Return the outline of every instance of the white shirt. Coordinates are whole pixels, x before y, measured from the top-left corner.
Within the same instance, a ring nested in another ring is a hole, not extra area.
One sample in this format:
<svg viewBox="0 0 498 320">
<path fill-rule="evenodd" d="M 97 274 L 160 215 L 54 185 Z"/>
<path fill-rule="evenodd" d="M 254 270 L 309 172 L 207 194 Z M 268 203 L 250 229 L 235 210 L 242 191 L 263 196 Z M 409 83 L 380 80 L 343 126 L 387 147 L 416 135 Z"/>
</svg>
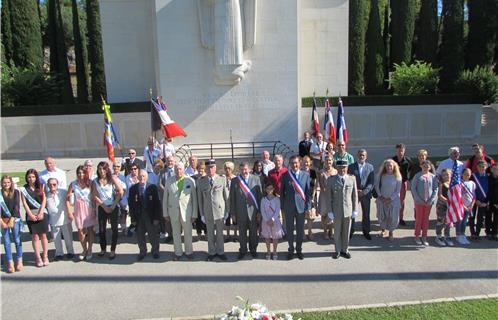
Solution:
<svg viewBox="0 0 498 320">
<path fill-rule="evenodd" d="M 363 172 L 365 165 L 365 163 L 361 164 L 358 162 L 358 163 L 360 178 L 363 178 Z"/>
<path fill-rule="evenodd" d="M 145 168 L 148 173 L 153 172 L 153 164 L 155 160 L 161 156 L 161 150 L 157 148 L 154 148 L 151 152 L 148 147 L 145 147 L 144 151 L 144 155 L 143 157 L 146 164 L 146 166 Z"/>
<path fill-rule="evenodd" d="M 270 160 L 267 161 L 269 162 L 262 161 L 263 170 L 263 174 L 266 176 L 268 176 L 268 172 L 273 169 L 275 168 L 275 163 Z"/>
<path fill-rule="evenodd" d="M 67 217 L 66 203 L 65 203 L 67 191 L 63 189 L 58 189 L 56 193 L 54 194 L 50 192 L 46 192 L 46 207 L 48 211 L 49 217 L 50 225 L 55 226 L 61 226 L 70 223 L 69 219 Z"/>
<path fill-rule="evenodd" d="M 312 144 L 310 150 L 311 157 L 314 159 L 321 160 L 322 156 L 321 157 L 322 153 L 326 150 L 326 145 L 327 145 L 325 141 L 323 141 L 320 143 L 317 141 Z M 320 155 L 313 155 L 317 153 L 320 153 Z"/>
<path fill-rule="evenodd" d="M 131 187 L 132 186 L 137 183 L 138 183 L 138 176 L 137 178 L 136 176 L 134 181 L 131 175 L 132 174 L 130 174 L 125 177 L 125 182 L 126 186 L 125 193 L 126 198 L 130 197 L 129 196 L 129 191 Z"/>
<path fill-rule="evenodd" d="M 191 176 L 192 176 L 198 173 L 198 171 L 192 167 L 190 166 L 188 166 L 185 170 L 185 175 L 190 177 Z"/>
<path fill-rule="evenodd" d="M 175 148 L 173 144 L 166 142 L 164 143 L 163 143 L 161 147 L 162 157 L 165 158 L 169 156 L 174 156 L 175 154 Z"/>
<path fill-rule="evenodd" d="M 54 178 L 57 179 L 58 183 L 58 188 L 62 189 L 67 190 L 67 180 L 65 171 L 57 168 L 56 167 L 54 171 L 43 170 L 39 175 L 40 180 L 43 184 L 47 185 L 47 183 L 50 178 Z"/>
<path fill-rule="evenodd" d="M 442 161 L 437 168 L 436 172 L 439 177 L 444 169 L 449 169 L 451 174 L 451 172 L 455 161 L 449 158 L 447 159 Z M 457 160 L 457 167 L 459 171 L 460 176 L 461 175 L 464 169 L 464 163 L 461 161 Z"/>
<path fill-rule="evenodd" d="M 120 200 L 120 202 L 119 202 L 121 206 L 125 206 L 128 205 L 127 189 L 126 178 L 123 174 L 119 174 L 118 176 L 120 185 L 122 187 L 123 191 L 123 195 Z"/>
</svg>

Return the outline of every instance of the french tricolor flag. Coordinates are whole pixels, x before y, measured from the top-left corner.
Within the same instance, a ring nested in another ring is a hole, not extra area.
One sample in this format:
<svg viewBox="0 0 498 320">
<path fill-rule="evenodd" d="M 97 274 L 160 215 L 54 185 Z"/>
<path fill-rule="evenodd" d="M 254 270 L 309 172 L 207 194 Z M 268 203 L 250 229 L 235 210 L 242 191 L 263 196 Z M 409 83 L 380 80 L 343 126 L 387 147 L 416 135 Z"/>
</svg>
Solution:
<svg viewBox="0 0 498 320">
<path fill-rule="evenodd" d="M 317 106 L 315 97 L 313 97 L 312 115 L 311 122 L 311 127 L 313 131 L 313 135 L 315 136 L 319 133 L 320 133 L 319 119 L 317 110 Z"/>
<path fill-rule="evenodd" d="M 326 109 L 325 114 L 324 127 L 326 135 L 326 141 L 331 142 L 335 147 L 336 141 L 336 131 L 334 123 L 332 109 L 330 105 L 329 99 L 327 98 L 325 102 L 325 107 Z"/>
<path fill-rule="evenodd" d="M 336 136 L 337 140 L 341 140 L 347 143 L 348 139 L 346 124 L 344 116 L 344 110 L 342 101 L 339 97 L 338 111 L 337 118 L 337 131 Z"/>
<path fill-rule="evenodd" d="M 172 120 L 168 114 L 166 105 L 162 102 L 160 98 L 155 99 L 151 98 L 152 109 L 151 112 L 151 123 L 152 131 L 155 131 L 161 129 L 165 138 L 173 138 L 178 136 L 182 136 L 186 137 L 187 135 L 183 129 L 173 120 Z"/>
</svg>

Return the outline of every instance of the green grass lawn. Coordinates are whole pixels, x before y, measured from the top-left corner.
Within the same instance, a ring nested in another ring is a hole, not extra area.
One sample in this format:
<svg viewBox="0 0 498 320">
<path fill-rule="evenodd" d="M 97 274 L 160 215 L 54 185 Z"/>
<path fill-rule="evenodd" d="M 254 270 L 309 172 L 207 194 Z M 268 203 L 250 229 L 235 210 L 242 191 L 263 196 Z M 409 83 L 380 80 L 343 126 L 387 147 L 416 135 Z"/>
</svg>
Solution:
<svg viewBox="0 0 498 320">
<path fill-rule="evenodd" d="M 425 304 L 411 305 L 395 307 L 375 308 L 351 310 L 344 310 L 324 312 L 308 313 L 301 313 L 293 314 L 293 319 L 312 320 L 330 319 L 347 320 L 359 320 L 363 319 L 374 320 L 393 320 L 397 319 L 420 320 L 436 319 L 459 320 L 469 320 L 473 319 L 486 320 L 494 320 L 498 319 L 498 299 L 484 299 L 480 300 L 468 300 L 456 302 L 449 302 Z"/>
<path fill-rule="evenodd" d="M 17 182 L 17 186 L 23 186 L 25 183 L 25 173 L 27 172 L 2 172 L 1 174 L 0 172 L 0 177 L 1 177 L 5 175 L 11 176 L 15 181 L 15 178 L 17 178 L 20 180 Z"/>
</svg>

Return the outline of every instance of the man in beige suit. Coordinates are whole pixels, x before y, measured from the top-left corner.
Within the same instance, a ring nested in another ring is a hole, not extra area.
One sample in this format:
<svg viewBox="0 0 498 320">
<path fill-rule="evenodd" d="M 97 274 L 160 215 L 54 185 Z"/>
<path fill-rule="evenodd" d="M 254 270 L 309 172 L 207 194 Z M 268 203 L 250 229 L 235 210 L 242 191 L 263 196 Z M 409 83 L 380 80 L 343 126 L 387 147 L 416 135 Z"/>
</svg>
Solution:
<svg viewBox="0 0 498 320">
<path fill-rule="evenodd" d="M 200 215 L 202 221 L 206 223 L 207 230 L 208 254 L 206 261 L 213 261 L 217 255 L 223 261 L 227 260 L 224 250 L 224 239 L 223 235 L 224 223 L 224 215 L 226 206 L 226 202 L 228 198 L 228 190 L 225 178 L 216 173 L 216 163 L 213 158 L 205 162 L 207 175 L 199 178 L 197 181 L 197 191 Z"/>
<path fill-rule="evenodd" d="M 174 261 L 178 261 L 183 254 L 181 237 L 182 229 L 184 233 L 185 253 L 189 260 L 193 260 L 192 231 L 192 223 L 197 219 L 197 196 L 195 183 L 192 178 L 185 176 L 183 163 L 179 163 L 175 165 L 175 175 L 167 179 L 166 181 L 163 199 L 163 213 L 166 221 L 171 221 L 175 255 Z"/>
<path fill-rule="evenodd" d="M 328 215 L 329 219 L 334 220 L 334 227 L 335 251 L 332 255 L 332 258 L 337 259 L 339 255 L 350 260 L 351 256 L 348 250 L 349 242 L 349 235 L 351 223 L 351 219 L 355 219 L 357 215 L 358 201 L 356 179 L 353 175 L 347 175 L 348 166 L 348 162 L 344 160 L 337 160 L 336 163 L 338 174 L 330 177 L 327 181 L 327 190 L 329 190 L 331 199 L 330 208 Z"/>
</svg>

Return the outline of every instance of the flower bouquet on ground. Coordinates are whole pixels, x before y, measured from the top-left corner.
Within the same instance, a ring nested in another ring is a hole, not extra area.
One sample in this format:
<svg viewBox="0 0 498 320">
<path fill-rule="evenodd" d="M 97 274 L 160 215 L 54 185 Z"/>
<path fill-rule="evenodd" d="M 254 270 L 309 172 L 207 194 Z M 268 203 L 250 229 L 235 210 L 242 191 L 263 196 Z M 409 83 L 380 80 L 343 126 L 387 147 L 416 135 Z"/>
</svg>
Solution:
<svg viewBox="0 0 498 320">
<path fill-rule="evenodd" d="M 250 304 L 248 299 L 246 300 L 239 296 L 237 296 L 237 299 L 243 302 L 243 306 L 233 306 L 229 312 L 223 315 L 217 316 L 216 319 L 221 320 L 293 320 L 292 315 L 288 314 L 281 316 L 269 311 L 266 306 L 260 303 L 256 303 Z"/>
</svg>

